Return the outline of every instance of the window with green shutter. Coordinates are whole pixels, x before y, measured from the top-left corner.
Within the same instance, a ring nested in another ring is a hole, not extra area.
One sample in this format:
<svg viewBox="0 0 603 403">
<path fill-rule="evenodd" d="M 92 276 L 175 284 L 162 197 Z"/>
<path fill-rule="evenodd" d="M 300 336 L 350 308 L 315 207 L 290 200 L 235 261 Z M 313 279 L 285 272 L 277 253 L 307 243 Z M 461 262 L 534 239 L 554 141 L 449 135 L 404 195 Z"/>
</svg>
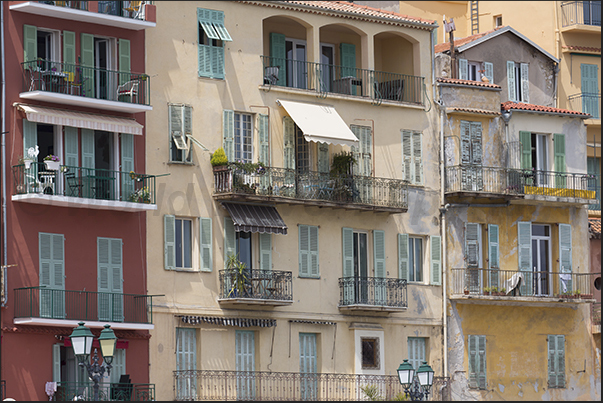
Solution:
<svg viewBox="0 0 603 403">
<path fill-rule="evenodd" d="M 97 282 L 98 298 L 98 316 L 101 321 L 121 322 L 124 320 L 123 303 L 123 269 L 122 240 L 120 239 L 97 237 L 97 260 L 98 278 Z"/>
<path fill-rule="evenodd" d="M 190 139 L 192 136 L 192 106 L 185 104 L 168 104 L 168 118 L 170 133 L 169 132 L 170 155 L 170 162 L 192 163 L 192 149 Z"/>
<path fill-rule="evenodd" d="M 253 331 L 235 330 L 235 367 L 236 371 L 255 371 L 255 339 Z M 237 377 L 237 398 L 244 400 L 255 400 L 255 381 L 254 377 Z"/>
<path fill-rule="evenodd" d="M 62 319 L 65 317 L 65 266 L 64 241 L 64 235 L 60 234 L 52 234 L 39 232 L 39 285 L 44 288 L 40 290 L 40 316 L 45 318 Z"/>
<path fill-rule="evenodd" d="M 487 385 L 486 358 L 486 335 L 468 335 L 468 350 L 469 372 L 468 370 L 469 378 L 469 387 L 477 389 L 486 389 Z"/>
<path fill-rule="evenodd" d="M 299 333 L 300 374 L 314 374 L 318 372 L 317 361 L 317 351 L 316 334 L 312 333 Z M 306 378 L 302 378 L 300 385 L 301 400 L 312 401 L 317 400 L 317 379 L 312 376 Z"/>
<path fill-rule="evenodd" d="M 548 369 L 548 388 L 565 388 L 565 335 L 547 335 Z"/>
<path fill-rule="evenodd" d="M 300 224 L 298 228 L 299 236 L 299 277 L 308 277 L 317 278 L 320 276 L 319 267 L 319 252 L 318 248 L 319 242 L 318 238 L 319 232 L 318 226 L 302 225 Z"/>
<path fill-rule="evenodd" d="M 467 80 L 469 79 L 468 68 L 468 61 L 469 60 L 460 58 L 458 61 L 459 77 L 459 79 L 463 80 Z"/>
<path fill-rule="evenodd" d="M 213 251 L 212 238 L 213 240 L 212 231 L 212 218 L 199 217 L 200 231 L 200 270 L 209 272 L 213 270 Z"/>
<path fill-rule="evenodd" d="M 518 259 L 519 271 L 523 272 L 524 277 L 520 285 L 520 295 L 531 295 L 532 288 L 531 284 L 532 276 L 531 274 L 532 270 L 532 222 L 517 222 L 518 230 Z M 526 284 L 530 284 L 529 288 Z"/>
<path fill-rule="evenodd" d="M 114 351 L 114 355 L 113 359 L 112 366 L 110 373 L 110 383 L 118 383 L 122 375 L 127 374 L 126 365 L 126 349 L 120 348 L 116 348 Z"/>
<path fill-rule="evenodd" d="M 224 60 L 224 42 L 233 40 L 230 35 L 224 24 L 224 11 L 197 8 L 198 30 L 198 76 L 219 79 L 224 79 L 225 75 Z"/>
<path fill-rule="evenodd" d="M 407 341 L 408 351 L 408 361 L 413 367 L 415 371 L 419 368 L 426 359 L 426 342 L 425 338 L 419 337 L 408 337 Z"/>
<path fill-rule="evenodd" d="M 431 260 L 431 285 L 441 285 L 442 268 L 441 245 L 441 236 L 430 236 Z"/>
<path fill-rule="evenodd" d="M 408 238 L 408 234 L 398 234 L 398 275 L 400 279 L 409 280 L 409 259 Z"/>
<path fill-rule="evenodd" d="M 197 330 L 193 328 L 184 328 L 176 327 L 176 369 L 180 371 L 187 371 L 196 370 L 197 356 L 196 354 L 197 350 L 196 336 Z M 176 400 L 195 400 L 196 396 L 196 382 L 194 378 L 186 377 L 181 377 L 177 380 L 176 389 Z"/>
<path fill-rule="evenodd" d="M 499 229 L 498 225 L 488 224 L 488 266 L 489 270 L 488 275 L 489 283 L 489 287 L 499 287 L 499 271 L 500 267 L 499 256 Z"/>
<path fill-rule="evenodd" d="M 407 130 L 402 130 L 402 175 L 403 179 L 408 181 L 413 184 L 418 185 L 423 184 L 423 171 L 422 148 L 422 132 L 415 132 Z"/>
<path fill-rule="evenodd" d="M 135 179 L 131 177 L 129 173 L 135 171 L 134 160 L 134 135 L 126 133 L 120 133 L 119 135 L 121 146 L 121 167 L 120 171 L 125 173 L 121 175 L 122 187 L 122 200 L 127 201 L 131 200 L 135 191 Z"/>
<path fill-rule="evenodd" d="M 595 119 L 600 119 L 600 98 L 598 82 L 598 65 L 594 64 L 581 64 L 581 88 L 582 108 L 582 112 L 590 114 Z"/>
</svg>

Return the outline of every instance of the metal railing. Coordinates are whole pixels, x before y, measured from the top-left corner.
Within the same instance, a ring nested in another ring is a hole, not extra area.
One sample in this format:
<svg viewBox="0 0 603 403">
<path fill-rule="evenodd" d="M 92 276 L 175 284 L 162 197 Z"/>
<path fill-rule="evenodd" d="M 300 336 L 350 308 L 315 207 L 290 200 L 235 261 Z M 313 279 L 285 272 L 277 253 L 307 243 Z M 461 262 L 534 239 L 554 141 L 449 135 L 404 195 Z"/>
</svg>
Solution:
<svg viewBox="0 0 603 403">
<path fill-rule="evenodd" d="M 579 24 L 582 25 L 601 26 L 601 1 L 574 1 L 572 2 L 565 2 L 561 4 L 562 27 L 565 27 Z"/>
<path fill-rule="evenodd" d="M 568 101 L 571 109 L 576 111 L 580 111 L 591 115 L 593 119 L 600 119 L 600 104 L 601 96 L 600 94 L 582 93 L 572 95 L 568 96 Z"/>
<path fill-rule="evenodd" d="M 369 277 L 345 277 L 339 279 L 340 296 L 339 307 L 354 305 L 363 305 L 381 307 L 408 308 L 407 293 L 407 281 L 401 279 Z"/>
<path fill-rule="evenodd" d="M 102 100 L 115 101 L 150 106 L 150 76 L 143 74 L 110 70 L 76 64 L 68 64 L 42 59 L 22 63 L 23 74 L 22 79 L 22 92 L 40 91 L 92 98 Z"/>
<path fill-rule="evenodd" d="M 591 304 L 591 316 L 592 324 L 596 326 L 601 326 L 601 302 L 597 302 L 599 303 L 595 303 Z"/>
<path fill-rule="evenodd" d="M 597 175 L 565 173 L 527 169 L 515 169 L 496 167 L 474 166 L 452 166 L 446 168 L 445 186 L 446 192 L 474 192 L 513 195 L 537 195 L 581 198 L 594 200 L 597 196 L 595 190 L 597 182 Z"/>
<path fill-rule="evenodd" d="M 381 400 L 390 401 L 405 394 L 397 375 L 370 375 L 323 373 L 310 373 L 208 370 L 173 371 L 175 400 L 197 400 L 201 401 L 216 400 L 279 401 L 354 401 L 369 400 L 363 389 L 368 386 L 375 386 Z M 433 401 L 450 401 L 449 377 L 434 377 L 428 400 Z"/>
<path fill-rule="evenodd" d="M 88 9 L 88 1 L 38 1 L 39 3 L 56 6 L 69 8 L 87 11 Z"/>
<path fill-rule="evenodd" d="M 335 175 L 313 171 L 298 173 L 293 169 L 266 167 L 257 172 L 250 173 L 231 164 L 228 170 L 214 171 L 215 194 L 228 193 L 247 194 L 304 200 L 313 200 L 346 204 L 360 204 L 374 206 L 396 208 L 408 208 L 407 196 L 408 190 L 406 181 L 396 179 L 349 175 Z"/>
<path fill-rule="evenodd" d="M 140 2 L 128 1 L 98 1 L 98 12 L 100 13 L 117 16 L 134 19 L 145 20 L 144 9 L 145 4 L 153 4 L 153 1 L 144 1 Z"/>
<path fill-rule="evenodd" d="M 220 294 L 220 299 L 234 299 L 241 298 L 265 300 L 292 301 L 292 272 L 285 271 L 269 270 L 245 269 L 240 272 L 236 269 L 219 270 Z"/>
<path fill-rule="evenodd" d="M 332 93 L 349 95 L 368 98 L 378 102 L 385 100 L 418 104 L 423 104 L 424 82 L 424 77 L 347 67 L 329 64 L 318 63 L 266 56 L 261 56 L 263 63 L 263 69 L 264 84 L 286 87 L 304 89 L 318 92 L 322 94 Z"/>
<path fill-rule="evenodd" d="M 155 401 L 155 385 L 142 383 L 103 383 L 99 385 L 99 401 Z M 53 396 L 52 401 L 93 400 L 94 395 L 93 388 L 93 382 L 57 382 L 57 389 Z"/>
<path fill-rule="evenodd" d="M 152 324 L 152 296 L 131 294 L 65 290 L 55 289 L 44 287 L 27 287 L 14 289 L 14 318 L 21 318 L 25 317 L 91 321 L 103 321 L 148 324 Z"/>
<path fill-rule="evenodd" d="M 14 194 L 31 194 L 35 193 L 49 195 L 57 195 L 80 198 L 155 204 L 156 200 L 156 177 L 152 175 L 140 174 L 132 172 L 124 172 L 101 169 L 95 169 L 70 166 L 62 166 L 58 169 L 48 169 L 45 163 L 32 162 L 13 166 Z"/>
<path fill-rule="evenodd" d="M 451 290 L 452 294 L 460 295 L 464 294 L 486 296 L 505 296 L 512 297 L 517 296 L 530 297 L 580 299 L 588 299 L 592 298 L 590 286 L 595 276 L 601 273 L 571 273 L 525 270 L 509 270 L 474 268 L 452 268 Z M 519 285 L 511 291 L 519 280 Z"/>
</svg>

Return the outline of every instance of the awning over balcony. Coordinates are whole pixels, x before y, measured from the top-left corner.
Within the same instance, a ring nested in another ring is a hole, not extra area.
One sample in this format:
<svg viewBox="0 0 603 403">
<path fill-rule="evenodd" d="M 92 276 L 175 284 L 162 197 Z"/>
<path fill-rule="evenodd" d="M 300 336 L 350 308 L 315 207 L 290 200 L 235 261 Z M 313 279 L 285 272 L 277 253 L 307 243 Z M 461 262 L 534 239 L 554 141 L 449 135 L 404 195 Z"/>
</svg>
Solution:
<svg viewBox="0 0 603 403">
<path fill-rule="evenodd" d="M 307 141 L 322 142 L 330 144 L 346 145 L 351 147 L 360 143 L 358 139 L 333 107 L 324 105 L 302 103 L 289 101 L 277 100 L 277 103 L 283 107 L 302 131 Z"/>
<path fill-rule="evenodd" d="M 227 317 L 214 317 L 200 316 L 178 315 L 183 323 L 194 325 L 198 325 L 203 323 L 223 326 L 246 327 L 272 327 L 276 326 L 276 320 L 274 319 L 239 318 Z"/>
<path fill-rule="evenodd" d="M 16 106 L 26 114 L 27 121 L 56 125 L 68 126 L 96 130 L 101 130 L 110 132 L 125 133 L 138 135 L 142 135 L 143 126 L 133 119 L 101 115 L 82 112 L 77 112 L 31 105 L 19 104 L 17 102 Z"/>
<path fill-rule="evenodd" d="M 287 227 L 283 220 L 274 206 L 266 206 L 245 204 L 233 203 L 222 203 L 229 213 L 234 223 L 235 230 L 238 232 L 244 231 L 249 232 L 270 233 L 287 235 Z"/>
</svg>

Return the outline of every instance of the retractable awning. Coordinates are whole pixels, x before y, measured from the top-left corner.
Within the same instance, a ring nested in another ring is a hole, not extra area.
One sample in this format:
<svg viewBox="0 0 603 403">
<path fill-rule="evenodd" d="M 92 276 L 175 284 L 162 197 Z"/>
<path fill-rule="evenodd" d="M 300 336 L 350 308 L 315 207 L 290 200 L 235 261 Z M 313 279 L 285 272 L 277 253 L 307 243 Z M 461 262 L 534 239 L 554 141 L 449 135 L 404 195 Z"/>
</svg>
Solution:
<svg viewBox="0 0 603 403">
<path fill-rule="evenodd" d="M 222 203 L 229 213 L 234 223 L 236 232 L 255 232 L 262 233 L 287 234 L 287 227 L 275 207 L 271 206 L 254 205 L 234 203 Z"/>
<path fill-rule="evenodd" d="M 25 112 L 27 121 L 56 125 L 75 127 L 96 130 L 101 130 L 110 132 L 125 133 L 139 135 L 143 134 L 143 126 L 133 119 L 101 115 L 82 112 L 77 112 L 31 105 L 20 104 L 16 104 L 19 110 Z"/>
<path fill-rule="evenodd" d="M 359 145 L 358 139 L 333 107 L 324 105 L 312 104 L 289 101 L 277 100 L 277 103 L 283 107 L 302 131 L 306 140 L 309 141 L 350 146 Z"/>
</svg>

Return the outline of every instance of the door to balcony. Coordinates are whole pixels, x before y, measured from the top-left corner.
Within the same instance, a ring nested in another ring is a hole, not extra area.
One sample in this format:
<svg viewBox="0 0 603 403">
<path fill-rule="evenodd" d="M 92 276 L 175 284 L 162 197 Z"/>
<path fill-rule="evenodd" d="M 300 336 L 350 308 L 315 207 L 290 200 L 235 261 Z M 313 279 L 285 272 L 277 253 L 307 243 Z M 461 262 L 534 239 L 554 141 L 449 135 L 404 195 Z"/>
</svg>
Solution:
<svg viewBox="0 0 603 403">
<path fill-rule="evenodd" d="M 353 276 L 355 277 L 353 293 L 354 293 L 354 301 L 359 304 L 364 304 L 368 303 L 368 280 L 367 282 L 368 274 L 368 234 L 364 232 L 354 232 L 353 235 L 354 270 Z"/>
<path fill-rule="evenodd" d="M 533 286 L 534 296 L 542 296 L 549 295 L 551 278 L 550 273 L 551 270 L 550 229 L 549 225 L 540 225 L 532 224 L 532 248 Z"/>
<path fill-rule="evenodd" d="M 242 372 L 241 376 L 237 378 L 237 396 L 238 400 L 255 400 L 255 380 L 252 372 L 255 371 L 255 359 L 254 361 L 255 352 L 254 331 L 236 331 L 236 370 Z"/>
</svg>

